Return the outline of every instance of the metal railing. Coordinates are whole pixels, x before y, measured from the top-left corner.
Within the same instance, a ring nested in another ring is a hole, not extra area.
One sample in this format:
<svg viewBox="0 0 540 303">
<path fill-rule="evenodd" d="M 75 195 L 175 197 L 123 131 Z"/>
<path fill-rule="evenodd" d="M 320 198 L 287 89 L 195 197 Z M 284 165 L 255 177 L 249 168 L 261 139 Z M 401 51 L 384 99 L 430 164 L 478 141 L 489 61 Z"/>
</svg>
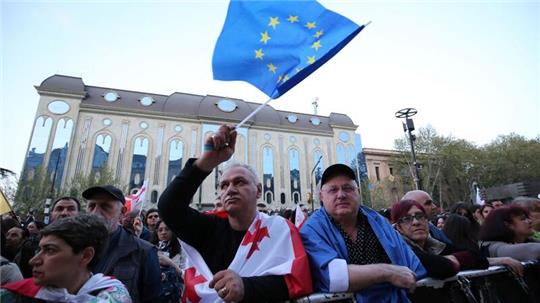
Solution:
<svg viewBox="0 0 540 303">
<path fill-rule="evenodd" d="M 418 281 L 415 291 L 408 296 L 412 302 L 462 303 L 501 303 L 510 302 L 529 303 L 540 302 L 540 260 L 523 262 L 525 273 L 522 278 L 503 266 L 493 266 L 485 270 L 479 270 L 463 271 L 454 276 L 444 280 L 426 278 Z M 355 302 L 353 293 L 315 293 L 292 301 L 297 303 L 348 302 Z"/>
</svg>

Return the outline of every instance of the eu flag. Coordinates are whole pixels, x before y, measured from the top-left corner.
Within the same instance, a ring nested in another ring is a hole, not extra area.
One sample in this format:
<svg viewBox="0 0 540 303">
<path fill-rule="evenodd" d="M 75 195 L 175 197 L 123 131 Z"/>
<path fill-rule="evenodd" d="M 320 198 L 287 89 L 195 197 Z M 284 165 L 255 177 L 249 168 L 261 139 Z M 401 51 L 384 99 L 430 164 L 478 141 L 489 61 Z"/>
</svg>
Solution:
<svg viewBox="0 0 540 303">
<path fill-rule="evenodd" d="M 227 16 L 220 36 L 215 47 L 213 57 L 213 74 L 215 80 L 239 80 L 251 83 L 271 98 L 276 99 L 307 77 L 331 58 L 362 30 L 365 26 L 359 26 L 347 18 L 325 8 L 315 0 L 289 1 L 242 1 L 232 0 L 229 5 Z"/>
</svg>

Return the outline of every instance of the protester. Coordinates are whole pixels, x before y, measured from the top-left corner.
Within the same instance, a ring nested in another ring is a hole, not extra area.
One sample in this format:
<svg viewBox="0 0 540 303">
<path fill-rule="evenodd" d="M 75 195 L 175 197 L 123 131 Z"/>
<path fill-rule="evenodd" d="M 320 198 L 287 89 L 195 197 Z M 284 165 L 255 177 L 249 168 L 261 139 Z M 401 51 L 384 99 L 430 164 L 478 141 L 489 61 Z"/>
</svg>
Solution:
<svg viewBox="0 0 540 303">
<path fill-rule="evenodd" d="M 188 160 L 180 175 L 173 179 L 161 196 L 158 205 L 160 215 L 169 228 L 183 241 L 182 246 L 187 256 L 184 278 L 185 288 L 182 301 L 216 301 L 221 299 L 227 302 L 266 302 L 283 301 L 311 293 L 312 289 L 308 260 L 297 231 L 292 225 L 279 216 L 269 216 L 257 211 L 256 204 L 262 193 L 262 186 L 252 168 L 242 164 L 232 164 L 224 169 L 219 182 L 220 197 L 228 216 L 224 218 L 212 215 L 202 214 L 188 206 L 194 195 L 205 178 L 220 164 L 228 160 L 234 152 L 237 134 L 233 127 L 222 125 L 214 136 L 206 138 L 204 150 L 201 158 Z"/>
<path fill-rule="evenodd" d="M 74 197 L 69 196 L 65 196 L 57 199 L 52 203 L 51 222 L 53 222 L 58 219 L 73 216 L 79 215 L 81 205 L 78 199 Z"/>
<path fill-rule="evenodd" d="M 494 209 L 492 205 L 488 203 L 485 203 L 481 208 L 481 212 L 483 220 L 482 221 L 482 225 L 486 218 L 493 209 Z"/>
<path fill-rule="evenodd" d="M 0 256 L 0 285 L 10 282 L 18 281 L 24 279 L 19 269 L 17 264 L 11 262 L 3 256 Z M 0 233 L 1 239 L 0 245 L 3 249 L 5 247 L 6 239 L 4 233 Z"/>
<path fill-rule="evenodd" d="M 160 219 L 159 213 L 158 209 L 154 208 L 152 208 L 147 211 L 145 219 L 145 224 L 151 232 L 155 233 L 157 228 L 157 223 Z"/>
<path fill-rule="evenodd" d="M 517 197 L 512 201 L 512 205 L 518 205 L 525 208 L 529 211 L 529 217 L 531 220 L 531 225 L 533 232 L 532 238 L 537 239 L 535 240 L 540 240 L 540 199 L 536 198 L 528 197 Z"/>
<path fill-rule="evenodd" d="M 413 200 L 402 200 L 393 206 L 392 211 L 392 221 L 395 225 L 396 229 L 401 233 L 414 252 L 419 258 L 426 269 L 429 277 L 441 279 L 447 278 L 456 274 L 461 270 L 478 269 L 484 269 L 488 267 L 488 261 L 479 252 L 458 248 L 432 238 L 429 234 L 427 215 L 422 205 Z"/>
<path fill-rule="evenodd" d="M 27 229 L 30 235 L 30 236 L 39 234 L 41 229 L 42 229 L 46 226 L 45 225 L 43 222 L 39 221 L 33 221 L 28 224 Z"/>
<path fill-rule="evenodd" d="M 499 200 L 493 200 L 495 201 L 491 201 L 490 203 L 495 209 L 505 206 L 504 202 L 503 202 Z"/>
<path fill-rule="evenodd" d="M 102 252 L 107 242 L 108 232 L 104 222 L 100 218 L 90 215 L 82 215 L 74 217 L 70 217 L 57 220 L 42 230 L 42 237 L 39 244 L 40 250 L 30 261 L 33 267 L 33 278 L 28 279 L 3 285 L 0 294 L 1 302 L 17 302 L 25 300 L 30 302 L 30 298 L 51 302 L 131 302 L 128 292 L 122 283 L 116 279 L 98 274 L 93 275 L 90 268 L 96 261 L 96 256 Z"/>
<path fill-rule="evenodd" d="M 136 236 L 146 241 L 150 242 L 157 238 L 147 227 L 143 225 L 140 216 L 140 211 L 136 209 L 131 211 L 124 214 L 122 218 L 121 224 L 124 228 L 132 233 Z"/>
<path fill-rule="evenodd" d="M 445 223 L 448 217 L 448 214 L 444 213 L 437 216 L 436 219 L 437 219 L 435 223 L 436 223 L 436 227 L 444 232 L 444 229 Z"/>
<path fill-rule="evenodd" d="M 428 217 L 428 219 L 432 219 L 435 214 L 436 206 L 431 197 L 427 192 L 420 190 L 413 190 L 406 193 L 400 200 L 414 200 L 422 205 Z M 443 232 L 430 222 L 428 224 L 430 235 L 434 238 L 440 241 L 448 244 L 452 244 L 450 240 Z"/>
<path fill-rule="evenodd" d="M 478 240 L 471 231 L 471 224 L 470 220 L 463 216 L 455 214 L 451 214 L 446 221 L 444 229 L 445 234 L 450 238 L 455 246 L 469 250 L 480 254 L 481 252 Z M 505 265 L 518 274 L 523 275 L 524 270 L 523 266 L 519 261 L 509 257 L 487 257 L 490 266 L 497 265 Z"/>
<path fill-rule="evenodd" d="M 358 302 L 408 302 L 407 290 L 415 287 L 416 280 L 424 277 L 426 272 L 419 260 L 402 238 L 385 219 L 375 211 L 360 205 L 358 186 L 355 174 L 351 168 L 342 164 L 335 164 L 324 170 L 321 180 L 320 200 L 324 206 L 312 214 L 304 224 L 300 232 L 307 252 L 310 258 L 315 288 L 319 292 L 354 292 Z"/>
<path fill-rule="evenodd" d="M 161 283 L 162 288 L 160 296 L 160 302 L 179 302 L 183 288 L 182 269 L 185 265 L 185 256 L 183 256 L 180 244 L 176 237 L 163 221 L 158 221 L 157 225 L 157 239 L 159 240 L 154 243 L 158 248 L 158 254 L 162 278 Z"/>
<path fill-rule="evenodd" d="M 481 213 L 481 211 L 482 205 L 476 204 L 474 204 L 469 208 L 472 213 L 474 218 L 479 225 L 481 225 L 483 221 L 483 217 Z"/>
<path fill-rule="evenodd" d="M 531 221 L 529 217 L 529 213 L 526 209 L 516 205 L 506 207 L 502 207 L 494 209 L 485 220 L 481 228 L 480 233 L 481 247 L 491 257 L 510 257 L 522 261 L 540 259 L 540 242 L 529 237 L 532 235 Z"/>
<path fill-rule="evenodd" d="M 16 226 L 8 230 L 6 234 L 6 248 L 5 246 L 6 255 L 4 255 L 9 261 L 14 261 L 16 255 L 18 254 L 23 243 L 28 236 L 28 231 L 20 227 Z"/>
<path fill-rule="evenodd" d="M 158 300 L 161 288 L 160 283 L 161 278 L 156 248 L 146 241 L 140 239 L 123 228 L 119 223 L 122 216 L 126 211 L 125 198 L 121 190 L 111 185 L 106 185 L 88 188 L 81 194 L 87 201 L 87 212 L 104 217 L 110 237 L 107 248 L 104 254 L 92 268 L 94 272 L 113 276 L 122 282 L 128 290 L 133 302 L 153 302 Z"/>
</svg>

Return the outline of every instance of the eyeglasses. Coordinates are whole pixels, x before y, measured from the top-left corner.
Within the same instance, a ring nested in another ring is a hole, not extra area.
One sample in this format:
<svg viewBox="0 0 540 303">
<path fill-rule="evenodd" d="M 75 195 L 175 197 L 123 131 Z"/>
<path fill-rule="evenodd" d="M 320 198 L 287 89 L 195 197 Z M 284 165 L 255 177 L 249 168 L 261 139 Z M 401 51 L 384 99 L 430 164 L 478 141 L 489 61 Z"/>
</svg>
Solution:
<svg viewBox="0 0 540 303">
<path fill-rule="evenodd" d="M 357 187 L 350 185 L 344 185 L 340 188 L 339 186 L 330 186 L 327 188 L 322 191 L 324 191 L 329 194 L 332 195 L 333 195 L 337 194 L 340 189 L 341 189 L 342 192 L 346 194 L 350 194 L 356 191 L 357 191 Z"/>
<path fill-rule="evenodd" d="M 423 213 L 415 213 L 417 214 L 402 217 L 397 221 L 400 223 L 408 225 L 412 224 L 414 219 L 415 219 L 420 222 L 425 222 L 427 219 L 426 215 Z"/>
</svg>

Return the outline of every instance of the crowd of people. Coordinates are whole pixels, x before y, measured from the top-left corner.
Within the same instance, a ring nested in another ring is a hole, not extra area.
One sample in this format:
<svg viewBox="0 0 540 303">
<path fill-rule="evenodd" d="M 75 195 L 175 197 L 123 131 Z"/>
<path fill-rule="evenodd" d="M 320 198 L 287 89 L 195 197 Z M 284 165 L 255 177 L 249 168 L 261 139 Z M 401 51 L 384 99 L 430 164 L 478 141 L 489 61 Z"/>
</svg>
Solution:
<svg viewBox="0 0 540 303">
<path fill-rule="evenodd" d="M 295 227 L 293 210 L 274 214 L 258 201 L 262 195 L 262 187 L 257 174 L 250 166 L 239 163 L 227 163 L 219 183 L 220 194 L 214 211 L 200 212 L 188 206 L 204 179 L 219 165 L 229 160 L 235 151 L 236 130 L 223 124 L 213 136 L 207 138 L 201 158 L 189 160 L 179 175 L 174 178 L 160 197 L 157 209 L 127 211 L 122 191 L 111 185 L 91 187 L 82 192 L 86 207 L 75 197 L 60 197 L 51 204 L 51 223 L 46 226 L 30 213 L 22 223 L 9 216 L 2 217 L 1 270 L 0 301 L 5 302 L 251 302 L 277 302 L 305 296 L 315 292 L 352 292 L 358 302 L 405 302 L 419 279 L 426 277 L 442 279 L 450 277 L 463 270 L 484 269 L 491 265 L 504 265 L 518 275 L 524 275 L 523 261 L 540 259 L 540 199 L 521 197 L 507 203 L 496 201 L 479 206 L 457 203 L 447 212 L 441 212 L 429 194 L 418 189 L 408 192 L 388 210 L 380 213 L 361 204 L 356 176 L 352 169 L 342 164 L 330 165 L 321 177 L 319 198 L 323 207 L 308 215 L 307 210 L 300 208 L 308 218 L 300 228 Z"/>
</svg>

